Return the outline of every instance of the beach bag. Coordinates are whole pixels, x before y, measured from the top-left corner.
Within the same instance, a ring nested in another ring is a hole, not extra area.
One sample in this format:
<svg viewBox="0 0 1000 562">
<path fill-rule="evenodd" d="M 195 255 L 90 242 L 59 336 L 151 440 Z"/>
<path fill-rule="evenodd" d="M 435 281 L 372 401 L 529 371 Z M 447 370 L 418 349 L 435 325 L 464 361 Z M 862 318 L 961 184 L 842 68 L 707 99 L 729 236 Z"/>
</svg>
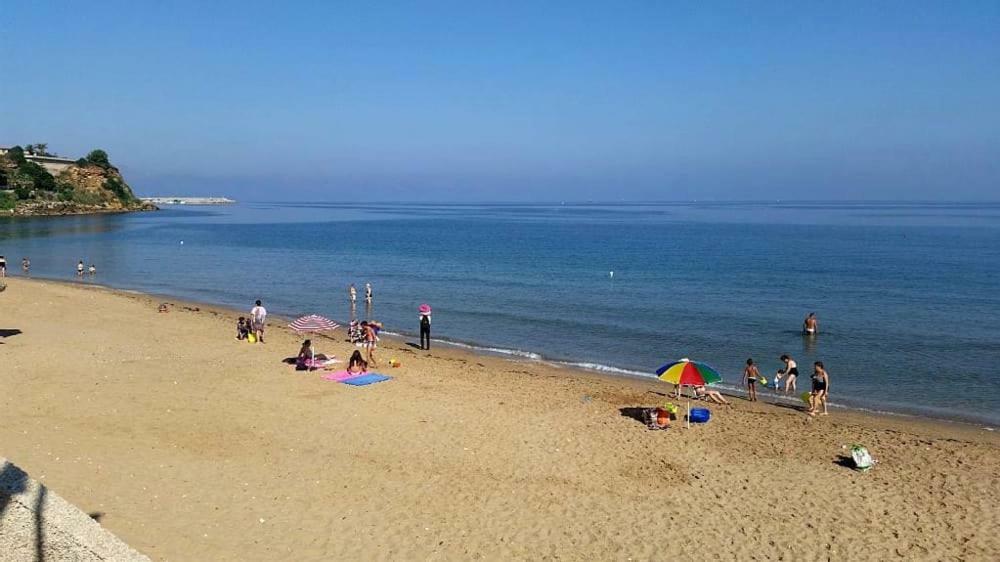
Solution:
<svg viewBox="0 0 1000 562">
<path fill-rule="evenodd" d="M 705 408 L 694 408 L 690 410 L 689 421 L 693 423 L 707 423 L 711 416 L 711 411 Z"/>
<path fill-rule="evenodd" d="M 249 333 L 246 339 L 248 343 L 256 343 L 257 339 L 255 334 L 253 333 Z"/>
<path fill-rule="evenodd" d="M 659 430 L 668 429 L 670 425 L 670 412 L 661 408 L 647 408 L 643 410 L 643 420 L 647 427 L 652 430 Z"/>
<path fill-rule="evenodd" d="M 853 445 L 851 449 L 851 456 L 854 462 L 855 469 L 864 472 L 866 472 L 872 468 L 875 463 L 866 447 L 858 445 Z"/>
</svg>

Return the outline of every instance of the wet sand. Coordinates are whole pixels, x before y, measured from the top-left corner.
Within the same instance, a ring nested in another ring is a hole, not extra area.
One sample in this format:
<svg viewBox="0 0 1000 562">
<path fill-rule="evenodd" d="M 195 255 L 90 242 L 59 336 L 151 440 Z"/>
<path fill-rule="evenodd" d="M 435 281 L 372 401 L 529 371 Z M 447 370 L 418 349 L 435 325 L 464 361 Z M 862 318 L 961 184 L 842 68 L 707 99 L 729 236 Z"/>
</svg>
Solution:
<svg viewBox="0 0 1000 562">
<path fill-rule="evenodd" d="M 52 282 L 11 279 L 0 297 L 0 382 L 0 452 L 88 513 L 100 513 L 100 522 L 135 548 L 157 560 L 503 559 L 641 560 L 666 558 L 996 560 L 1000 555 L 1000 440 L 995 432 L 968 425 L 838 411 L 814 420 L 797 409 L 735 399 L 733 408 L 712 406 L 713 420 L 704 426 L 651 432 L 629 415 L 632 408 L 662 404 L 670 387 L 655 381 L 623 379 L 437 347 L 427 354 L 402 341 L 384 340 L 378 354 L 391 381 L 359 388 L 322 380 L 320 372 L 298 372 L 280 361 L 297 353 L 300 337 L 273 324 L 263 345 L 235 341 L 235 312 L 144 295 Z M 880 463 L 870 473 L 859 473 L 844 466 L 847 444 L 866 444 Z M 313 337 L 318 350 L 345 359 L 353 349 L 340 329 L 333 339 Z M 170 313 L 157 313 L 158 303 L 171 301 Z M 403 366 L 387 368 L 390 356 Z"/>
</svg>

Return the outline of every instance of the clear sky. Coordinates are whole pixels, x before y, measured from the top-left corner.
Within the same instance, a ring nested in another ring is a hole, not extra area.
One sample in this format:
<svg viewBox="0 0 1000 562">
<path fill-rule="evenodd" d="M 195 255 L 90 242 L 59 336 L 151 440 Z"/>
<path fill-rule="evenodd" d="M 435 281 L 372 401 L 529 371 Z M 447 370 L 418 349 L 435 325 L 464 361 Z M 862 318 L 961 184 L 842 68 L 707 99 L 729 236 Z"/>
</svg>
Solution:
<svg viewBox="0 0 1000 562">
<path fill-rule="evenodd" d="M 526 201 L 745 199 L 1000 199 L 1000 1 L 896 2 L 541 2 L 337 2 L 103 1 L 93 2 L 11 1 L 0 12 L 0 145 L 48 142 L 52 151 L 76 157 L 95 147 L 105 148 L 141 194 L 220 194 L 246 200 L 427 201 L 521 200 Z"/>
</svg>

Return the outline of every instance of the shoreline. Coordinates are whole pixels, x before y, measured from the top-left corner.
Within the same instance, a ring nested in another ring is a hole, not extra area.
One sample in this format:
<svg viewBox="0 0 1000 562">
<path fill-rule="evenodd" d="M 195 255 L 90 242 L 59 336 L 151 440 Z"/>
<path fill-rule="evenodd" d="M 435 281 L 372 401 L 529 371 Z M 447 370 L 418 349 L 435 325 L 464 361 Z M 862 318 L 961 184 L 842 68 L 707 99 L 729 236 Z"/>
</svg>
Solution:
<svg viewBox="0 0 1000 562">
<path fill-rule="evenodd" d="M 71 217 L 93 215 L 100 215 L 151 212 L 161 210 L 154 205 L 147 208 L 147 207 L 128 209 L 116 209 L 97 207 L 84 209 L 76 208 L 68 210 L 65 208 L 56 208 L 28 209 L 25 213 L 25 209 L 16 207 L 8 210 L 0 210 L 0 216 L 4 216 L 10 218 L 32 218 L 43 217 L 47 218 L 58 217 Z"/>
<path fill-rule="evenodd" d="M 235 341 L 232 309 L 94 285 L 12 278 L 0 298 L 0 353 L 7 368 L 0 371 L 0 452 L 85 513 L 99 513 L 101 525 L 154 560 L 501 559 L 654 559 L 713 555 L 733 559 L 995 559 L 1000 547 L 1000 435 L 956 423 L 835 411 L 828 417 L 810 418 L 798 409 L 734 399 L 732 408 L 697 402 L 711 411 L 711 422 L 686 429 L 678 419 L 668 431 L 650 431 L 637 418 L 639 408 L 663 405 L 671 388 L 665 383 L 559 368 L 537 361 L 518 361 L 439 346 L 419 352 L 406 339 L 385 337 L 378 350 L 383 369 L 393 380 L 362 388 L 324 380 L 321 372 L 298 372 L 281 360 L 294 355 L 303 337 L 273 321 L 263 345 Z M 313 337 L 318 351 L 344 359 L 356 349 L 337 332 L 331 337 Z M 848 449 L 854 442 L 867 446 L 879 463 L 867 474 L 851 470 Z M 156 311 L 164 300 L 173 304 L 165 315 Z"/>
<path fill-rule="evenodd" d="M 433 340 L 438 352 L 442 347 L 456 354 L 471 356 L 467 359 L 487 357 L 517 365 L 530 365 L 554 369 L 566 376 L 599 381 L 606 384 L 618 384 L 653 392 L 672 390 L 672 386 L 659 380 L 653 376 L 605 365 L 599 366 L 614 370 L 610 373 L 601 368 L 589 368 L 575 363 L 547 358 L 543 355 L 529 351 L 500 349 L 474 343 L 458 342 L 438 338 Z M 972 431 L 980 434 L 997 435 L 997 443 L 1000 443 L 1000 434 L 993 425 L 984 422 L 958 418 L 951 418 L 887 410 L 878 410 L 830 402 L 829 408 L 837 414 L 883 421 L 891 426 L 893 421 L 903 424 L 917 424 L 941 430 L 954 429 L 960 432 Z M 77 289 L 102 291 L 114 295 L 163 301 L 191 312 L 204 312 L 229 315 L 233 324 L 238 316 L 248 314 L 248 310 L 241 310 L 233 306 L 195 300 L 168 294 L 156 293 L 115 287 L 98 283 L 18 275 L 15 279 L 31 282 L 49 283 Z M 345 342 L 346 326 L 338 319 L 333 320 L 341 325 L 333 335 L 321 334 L 298 335 L 287 326 L 295 318 L 268 312 L 268 331 L 277 329 L 302 339 L 307 338 L 337 342 Z M 776 400 L 774 395 L 768 391 L 758 390 L 758 404 L 784 410 L 803 411 L 803 403 L 794 397 L 782 397 Z M 390 341 L 396 351 L 403 351 L 417 337 L 409 334 L 383 330 L 380 340 L 380 348 Z M 745 392 L 729 384 L 722 386 L 712 386 L 726 396 L 748 403 Z"/>
<path fill-rule="evenodd" d="M 438 337 L 433 340 L 435 344 L 478 356 L 496 357 L 513 362 L 526 362 L 544 365 L 578 374 L 597 375 L 611 380 L 630 379 L 662 385 L 654 376 L 612 365 L 576 362 L 548 357 L 541 352 L 497 347 L 487 343 L 456 341 Z M 850 412 L 864 415 L 964 425 L 986 431 L 995 431 L 1000 424 L 983 419 L 975 415 L 963 416 L 944 416 L 917 406 L 904 406 L 899 410 L 872 405 L 851 404 L 851 399 L 847 398 L 847 403 L 830 402 L 829 407 L 840 412 Z M 233 319 L 248 312 L 233 306 L 196 300 L 176 295 L 116 287 L 92 281 L 28 276 L 19 273 L 9 278 L 61 284 L 71 287 L 91 287 L 109 291 L 173 300 L 186 305 L 212 309 L 234 315 Z M 801 401 L 794 396 L 779 397 L 766 388 L 758 388 L 758 395 L 769 404 L 779 407 L 797 408 L 801 406 Z M 724 382 L 713 387 L 726 396 L 744 398 L 747 392 L 736 383 Z M 417 338 L 417 334 L 384 330 L 381 339 L 391 339 L 400 343 Z M 294 319 L 280 314 L 269 314 L 269 318 L 287 323 Z M 346 331 L 347 322 L 342 319 L 333 319 Z"/>
</svg>

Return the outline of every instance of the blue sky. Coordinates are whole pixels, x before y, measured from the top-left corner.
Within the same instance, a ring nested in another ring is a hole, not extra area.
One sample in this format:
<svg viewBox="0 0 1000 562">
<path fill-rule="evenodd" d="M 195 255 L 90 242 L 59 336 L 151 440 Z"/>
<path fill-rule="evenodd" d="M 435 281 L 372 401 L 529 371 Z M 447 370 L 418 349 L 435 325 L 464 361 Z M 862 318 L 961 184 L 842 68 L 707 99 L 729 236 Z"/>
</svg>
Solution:
<svg viewBox="0 0 1000 562">
<path fill-rule="evenodd" d="M 46 142 L 58 153 L 78 157 L 94 146 L 106 149 L 139 193 L 223 194 L 246 200 L 474 200 L 903 199 L 1000 199 L 1000 2 L 583 2 L 474 2 L 458 2 L 32 2 L 8 2 L 0 13 L 0 144 Z"/>
</svg>

